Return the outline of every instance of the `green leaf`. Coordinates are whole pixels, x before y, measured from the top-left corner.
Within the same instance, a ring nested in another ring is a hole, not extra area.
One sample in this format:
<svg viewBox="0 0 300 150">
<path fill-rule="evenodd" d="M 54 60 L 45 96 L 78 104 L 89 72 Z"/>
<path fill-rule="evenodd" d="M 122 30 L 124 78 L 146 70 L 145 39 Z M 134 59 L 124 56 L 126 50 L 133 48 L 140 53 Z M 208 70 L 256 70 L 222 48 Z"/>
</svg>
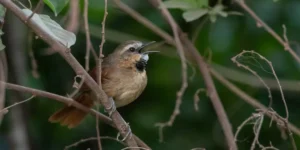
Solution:
<svg viewBox="0 0 300 150">
<path fill-rule="evenodd" d="M 4 18 L 6 10 L 6 8 L 2 5 L 0 3 L 0 17 L 3 18 Z"/>
<path fill-rule="evenodd" d="M 196 0 L 197 4 L 198 9 L 199 8 L 208 7 L 209 6 L 208 1 L 209 0 Z"/>
<path fill-rule="evenodd" d="M 226 8 L 222 5 L 216 5 L 215 8 L 214 6 L 210 12 L 210 14 L 214 14 L 214 15 L 218 14 L 222 11 L 224 10 L 222 9 Z"/>
<path fill-rule="evenodd" d="M 227 12 L 223 11 L 221 11 L 217 13 L 223 17 L 227 17 L 228 16 Z"/>
<path fill-rule="evenodd" d="M 60 42 L 64 45 L 69 48 L 73 45 L 74 45 L 76 41 L 76 37 L 74 33 L 68 31 L 63 29 L 60 25 L 50 18 L 49 16 L 40 14 L 34 14 L 30 20 L 34 22 L 44 29 L 47 33 L 48 34 Z M 23 11 L 28 18 L 32 13 L 32 11 L 28 9 L 23 9 Z"/>
<path fill-rule="evenodd" d="M 189 10 L 184 12 L 183 14 L 183 18 L 184 18 L 186 22 L 190 22 L 195 20 L 203 16 L 208 13 L 208 9 L 197 9 L 193 10 Z"/>
<path fill-rule="evenodd" d="M 168 0 L 170 1 L 165 1 L 161 4 L 165 5 L 165 7 L 170 9 L 171 8 L 175 8 L 185 10 L 193 8 L 195 8 L 195 5 L 192 5 L 191 3 L 184 1 Z"/>
<path fill-rule="evenodd" d="M 212 23 L 215 23 L 217 19 L 217 16 L 215 15 L 210 15 L 209 18 Z"/>
<path fill-rule="evenodd" d="M 2 39 L 0 39 L 0 51 L 5 49 L 5 45 L 2 43 Z M 4 34 L 1 28 L 0 32 L 0 36 L 2 36 Z"/>
<path fill-rule="evenodd" d="M 50 8 L 54 13 L 56 17 L 63 9 L 69 1 L 70 0 L 43 0 L 46 5 L 48 5 L 48 7 L 50 7 Z"/>
<path fill-rule="evenodd" d="M 3 26 L 5 14 L 6 12 L 6 8 L 2 5 L 0 3 L 0 24 L 2 24 Z M 5 45 L 2 43 L 2 39 L 0 37 L 0 51 L 5 49 Z M 0 27 L 0 35 L 1 37 L 4 33 Z"/>
<path fill-rule="evenodd" d="M 216 23 L 217 17 L 219 15 L 223 17 L 227 17 L 228 15 L 228 13 L 224 11 L 225 7 L 221 4 L 219 4 L 214 7 L 208 12 L 210 21 L 214 23 L 215 21 Z"/>
</svg>

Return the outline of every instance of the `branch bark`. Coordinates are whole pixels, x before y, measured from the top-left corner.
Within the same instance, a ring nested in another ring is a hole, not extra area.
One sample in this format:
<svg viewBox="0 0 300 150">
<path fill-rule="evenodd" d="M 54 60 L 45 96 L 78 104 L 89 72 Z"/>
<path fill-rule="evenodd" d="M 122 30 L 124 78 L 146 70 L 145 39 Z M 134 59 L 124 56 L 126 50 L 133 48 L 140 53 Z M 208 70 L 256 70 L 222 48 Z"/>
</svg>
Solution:
<svg viewBox="0 0 300 150">
<path fill-rule="evenodd" d="M 63 45 L 58 41 L 49 35 L 39 25 L 31 20 L 28 20 L 27 25 L 42 39 L 47 43 L 63 57 L 70 65 L 76 73 L 78 75 L 83 75 L 85 78 L 85 82 L 95 94 L 98 98 L 97 100 L 103 105 L 106 111 L 110 111 L 109 110 L 113 104 L 113 103 L 112 99 L 109 99 L 103 90 L 99 88 L 97 84 L 92 78 L 84 69 L 75 58 L 71 53 L 69 49 Z M 122 136 L 125 137 L 130 130 L 131 132 L 130 128 L 121 116 L 117 110 L 113 112 L 111 116 L 112 120 L 116 126 Z M 16 16 L 24 22 L 28 19 L 27 18 L 23 11 L 10 0 L 0 0 L 0 3 L 9 10 L 13 12 Z M 132 138 L 126 138 L 125 141 L 129 146 L 130 147 L 137 147 L 136 141 Z"/>
</svg>

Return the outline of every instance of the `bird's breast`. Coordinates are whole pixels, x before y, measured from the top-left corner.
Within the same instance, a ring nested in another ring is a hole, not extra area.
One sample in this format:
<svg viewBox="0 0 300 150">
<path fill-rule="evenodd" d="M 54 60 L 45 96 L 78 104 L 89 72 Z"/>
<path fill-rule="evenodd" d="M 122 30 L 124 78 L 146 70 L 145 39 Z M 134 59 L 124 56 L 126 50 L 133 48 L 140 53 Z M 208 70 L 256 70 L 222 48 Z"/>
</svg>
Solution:
<svg viewBox="0 0 300 150">
<path fill-rule="evenodd" d="M 120 69 L 120 71 L 116 72 L 115 73 L 110 79 L 110 80 L 106 82 L 102 85 L 104 90 L 109 96 L 114 98 L 116 106 L 121 107 L 126 105 L 132 102 L 138 98 L 141 94 L 145 88 L 147 84 L 147 77 L 145 69 L 143 72 L 130 70 L 124 70 Z"/>
</svg>

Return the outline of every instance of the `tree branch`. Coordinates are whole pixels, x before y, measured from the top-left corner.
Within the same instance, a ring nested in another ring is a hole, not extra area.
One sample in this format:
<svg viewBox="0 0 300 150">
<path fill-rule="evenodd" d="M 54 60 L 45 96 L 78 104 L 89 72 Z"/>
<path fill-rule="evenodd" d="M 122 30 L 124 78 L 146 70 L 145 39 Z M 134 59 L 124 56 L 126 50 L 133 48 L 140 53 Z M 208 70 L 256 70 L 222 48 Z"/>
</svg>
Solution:
<svg viewBox="0 0 300 150">
<path fill-rule="evenodd" d="M 186 49 L 191 55 L 196 62 L 203 77 L 203 79 L 206 85 L 207 93 L 211 100 L 219 120 L 224 132 L 229 149 L 235 150 L 238 148 L 237 147 L 234 141 L 234 135 L 232 131 L 231 125 L 219 97 L 217 92 L 213 81 L 206 63 L 196 48 L 192 43 L 177 25 L 176 26 L 178 27 L 178 31 L 181 36 L 180 38 L 186 47 Z M 158 7 L 161 3 L 161 0 L 151 0 L 154 6 Z M 168 16 L 164 10 L 165 9 L 160 9 L 162 10 L 161 12 L 164 18 L 167 20 Z"/>
<path fill-rule="evenodd" d="M 249 13 L 251 17 L 255 20 L 260 27 L 262 27 L 269 33 L 283 46 L 286 51 L 288 51 L 297 62 L 300 63 L 300 58 L 295 51 L 290 47 L 288 39 L 286 37 L 286 31 L 285 27 L 283 27 L 284 33 L 284 39 L 281 37 L 271 28 L 262 20 L 258 17 L 252 9 L 248 7 L 244 0 L 235 0 L 236 3 L 242 7 L 245 11 Z"/>
<path fill-rule="evenodd" d="M 177 93 L 177 95 L 175 107 L 173 112 L 169 120 L 165 123 L 162 123 L 156 124 L 161 128 L 160 131 L 166 126 L 172 126 L 176 118 L 176 116 L 180 114 L 180 107 L 182 103 L 182 98 L 185 91 L 188 86 L 187 77 L 187 68 L 186 59 L 184 53 L 184 49 L 179 36 L 178 31 L 178 27 L 175 21 L 171 15 L 165 7 L 160 8 L 162 9 L 163 13 L 165 13 L 167 17 L 167 19 L 172 29 L 174 37 L 175 43 L 176 48 L 178 53 L 180 57 L 181 62 L 182 74 L 182 84 L 180 89 Z M 163 142 L 162 136 L 160 141 Z"/>
<path fill-rule="evenodd" d="M 6 52 L 2 51 L 0 53 L 0 82 L 3 81 L 5 82 L 7 78 L 7 69 L 6 62 L 5 53 Z M 0 85 L 0 110 L 2 110 L 4 108 L 5 104 L 5 87 L 4 85 Z M 0 127 L 2 122 L 3 116 L 4 115 L 0 113 Z"/>
<path fill-rule="evenodd" d="M 98 118 L 103 122 L 115 128 L 116 128 L 116 126 L 112 121 L 112 119 L 93 109 L 90 109 L 79 103 L 75 101 L 71 98 L 66 97 L 62 96 L 52 93 L 31 88 L 18 85 L 9 83 L 7 83 L 0 81 L 0 86 L 6 86 L 7 89 L 9 89 L 21 92 L 30 93 L 30 94 L 42 97 L 44 97 L 61 102 L 67 105 L 75 107 L 83 111 L 88 112 L 94 116 Z M 133 136 L 139 145 L 143 147 L 148 148 L 150 149 L 148 145 L 147 145 L 141 140 L 136 136 L 133 133 Z"/>
<path fill-rule="evenodd" d="M 71 53 L 70 50 L 55 39 L 50 35 L 41 27 L 35 22 L 32 22 L 32 20 L 28 20 L 27 25 L 41 38 L 47 43 L 63 57 L 70 65 L 76 73 L 78 75 L 83 75 L 85 78 L 85 82 L 98 98 L 97 100 L 103 105 L 106 111 L 109 111 L 109 109 L 113 104 L 113 100 L 108 98 L 104 91 L 101 89 L 99 87 L 95 81 L 92 78 L 84 69 L 75 58 Z M 121 116 L 118 111 L 114 111 L 111 116 L 112 120 L 116 126 L 122 136 L 125 137 L 130 130 L 130 128 Z M 19 18 L 24 22 L 27 20 L 27 16 L 23 13 L 23 11 L 10 0 L 0 0 L 0 3 L 9 10 L 11 11 Z M 131 147 L 137 147 L 136 141 L 132 138 L 126 138 L 126 143 Z M 128 128 L 123 128 L 126 127 Z"/>
<path fill-rule="evenodd" d="M 211 72 L 214 77 L 225 86 L 239 97 L 247 103 L 251 105 L 255 108 L 263 110 L 265 112 L 269 111 L 268 110 L 268 108 L 262 104 L 257 100 L 251 97 L 246 93 L 241 90 L 233 84 L 227 80 L 221 75 L 216 71 L 213 69 L 211 69 Z M 296 127 L 296 126 L 291 123 L 288 123 L 288 127 L 296 134 L 299 136 L 300 136 L 300 129 Z M 273 115 L 269 113 L 265 113 L 268 114 L 266 115 L 278 122 L 280 122 L 279 118 L 273 117 Z"/>
</svg>

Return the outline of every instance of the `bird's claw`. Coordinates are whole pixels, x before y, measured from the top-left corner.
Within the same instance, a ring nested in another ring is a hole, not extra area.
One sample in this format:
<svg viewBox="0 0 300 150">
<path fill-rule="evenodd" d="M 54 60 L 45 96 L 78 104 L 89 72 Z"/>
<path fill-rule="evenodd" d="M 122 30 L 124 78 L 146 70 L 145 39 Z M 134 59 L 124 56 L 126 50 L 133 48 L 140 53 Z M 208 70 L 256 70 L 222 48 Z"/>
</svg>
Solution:
<svg viewBox="0 0 300 150">
<path fill-rule="evenodd" d="M 128 131 L 124 137 L 122 138 L 124 139 L 119 139 L 120 135 L 120 131 L 117 135 L 117 138 L 115 138 L 119 141 L 123 141 L 122 142 L 126 140 L 127 138 L 131 138 L 132 137 L 132 133 L 131 129 L 129 125 L 129 123 L 127 123 L 127 127 Z"/>
<path fill-rule="evenodd" d="M 116 112 L 116 108 L 114 100 L 112 100 L 112 103 L 110 107 L 108 108 L 107 108 L 106 112 L 108 112 L 110 118 L 112 114 L 115 110 Z"/>
</svg>

